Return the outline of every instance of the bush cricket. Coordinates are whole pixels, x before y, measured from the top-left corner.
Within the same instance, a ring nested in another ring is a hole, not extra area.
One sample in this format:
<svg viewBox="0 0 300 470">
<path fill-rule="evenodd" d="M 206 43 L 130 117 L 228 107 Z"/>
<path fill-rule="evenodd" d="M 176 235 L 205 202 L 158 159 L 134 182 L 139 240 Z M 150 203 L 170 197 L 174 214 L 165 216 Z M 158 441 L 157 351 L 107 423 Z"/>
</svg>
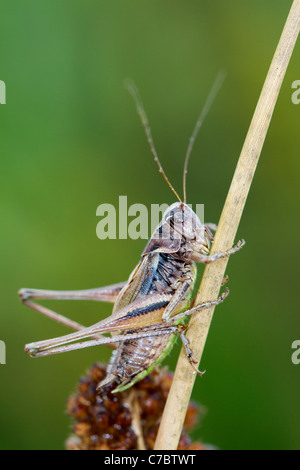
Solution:
<svg viewBox="0 0 300 470">
<path fill-rule="evenodd" d="M 212 224 L 203 224 L 186 202 L 186 177 L 188 160 L 196 137 L 204 119 L 215 97 L 223 79 L 219 77 L 212 88 L 194 129 L 185 158 L 183 177 L 183 202 L 180 198 L 168 179 L 157 156 L 147 116 L 137 89 L 131 81 L 126 84 L 133 97 L 146 134 L 150 149 L 161 173 L 178 200 L 168 208 L 145 248 L 137 265 L 126 282 L 99 288 L 75 291 L 54 291 L 31 289 L 21 289 L 18 294 L 24 304 L 77 331 L 57 338 L 26 344 L 25 351 L 32 357 L 39 357 L 104 344 L 117 344 L 107 369 L 106 378 L 98 384 L 98 389 L 108 386 L 114 387 L 113 392 L 125 390 L 144 377 L 167 356 L 178 336 L 182 339 L 190 364 L 198 374 L 203 375 L 196 366 L 185 333 L 186 327 L 183 321 L 196 311 L 221 303 L 229 293 L 228 289 L 217 299 L 193 306 L 191 298 L 197 272 L 196 263 L 210 263 L 237 252 L 244 244 L 243 240 L 227 251 L 209 256 L 210 244 L 214 238 L 211 230 L 218 228 Z M 114 304 L 112 314 L 105 319 L 89 327 L 85 327 L 34 302 L 29 299 L 81 299 L 109 302 Z M 103 333 L 111 333 L 110 337 L 102 336 Z"/>
</svg>

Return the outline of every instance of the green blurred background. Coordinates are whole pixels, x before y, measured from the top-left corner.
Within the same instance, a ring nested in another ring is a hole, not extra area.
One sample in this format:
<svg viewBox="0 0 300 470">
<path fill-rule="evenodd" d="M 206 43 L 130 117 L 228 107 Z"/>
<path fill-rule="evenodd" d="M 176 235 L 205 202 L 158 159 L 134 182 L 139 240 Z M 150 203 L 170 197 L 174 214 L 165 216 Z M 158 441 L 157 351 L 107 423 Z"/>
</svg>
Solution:
<svg viewBox="0 0 300 470">
<path fill-rule="evenodd" d="M 188 203 L 205 203 L 206 221 L 217 222 L 258 97 L 292 1 L 202 1 L 198 0 L 104 1 L 53 0 L 48 2 L 14 0 L 1 3 L 0 26 L 0 77 L 7 85 L 7 104 L 0 107 L 1 172 L 0 177 L 1 205 L 1 298 L 0 339 L 6 342 L 7 364 L 0 366 L 0 449 L 62 449 L 70 430 L 70 419 L 65 413 L 65 403 L 80 377 L 91 364 L 97 361 L 108 362 L 110 351 L 105 346 L 34 360 L 23 352 L 25 343 L 65 334 L 68 330 L 21 305 L 17 296 L 18 288 L 78 289 L 100 286 L 125 280 L 139 259 L 146 240 L 99 240 L 96 236 L 96 207 L 103 202 L 117 205 L 119 195 L 127 195 L 129 204 L 173 203 L 174 196 L 158 173 L 131 98 L 123 86 L 124 78 L 131 77 L 138 84 L 150 120 L 154 139 L 165 171 L 181 194 L 184 153 L 196 119 L 219 69 L 227 69 L 227 78 L 203 126 L 191 157 L 188 176 Z M 299 78 L 300 46 L 298 42 L 285 78 L 237 236 L 246 239 L 247 245 L 228 265 L 230 296 L 216 311 L 200 368 L 208 370 L 203 379 L 196 380 L 192 398 L 205 406 L 208 412 L 193 436 L 222 449 L 299 449 L 299 365 L 293 365 L 291 343 L 300 337 L 298 288 L 299 256 L 298 194 L 299 174 L 299 107 L 291 103 L 291 83 Z M 84 324 L 91 324 L 111 313 L 111 305 L 88 302 L 48 302 L 44 304 Z M 174 369 L 179 350 L 179 342 L 166 362 Z"/>
</svg>

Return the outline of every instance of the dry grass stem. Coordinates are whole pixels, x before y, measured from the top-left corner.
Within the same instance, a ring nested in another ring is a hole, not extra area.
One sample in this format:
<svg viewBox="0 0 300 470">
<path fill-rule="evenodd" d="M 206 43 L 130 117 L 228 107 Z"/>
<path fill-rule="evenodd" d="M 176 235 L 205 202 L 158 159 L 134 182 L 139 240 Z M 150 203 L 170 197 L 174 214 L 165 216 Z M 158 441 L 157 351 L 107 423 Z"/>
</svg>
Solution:
<svg viewBox="0 0 300 470">
<path fill-rule="evenodd" d="M 141 411 L 137 397 L 134 389 L 133 388 L 130 392 L 128 399 L 128 404 L 130 408 L 132 417 L 132 427 L 137 437 L 137 450 L 146 450 L 146 447 L 143 435 L 141 421 Z"/>
</svg>

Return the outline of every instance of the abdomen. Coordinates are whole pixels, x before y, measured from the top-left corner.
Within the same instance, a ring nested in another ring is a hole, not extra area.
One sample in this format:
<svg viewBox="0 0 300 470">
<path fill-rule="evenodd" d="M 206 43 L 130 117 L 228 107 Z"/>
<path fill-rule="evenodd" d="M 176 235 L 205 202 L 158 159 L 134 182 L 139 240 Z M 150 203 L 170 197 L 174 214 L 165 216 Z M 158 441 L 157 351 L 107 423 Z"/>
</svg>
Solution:
<svg viewBox="0 0 300 470">
<path fill-rule="evenodd" d="M 172 340 L 173 334 L 169 334 L 157 336 L 152 336 L 134 339 L 130 340 L 130 334 L 127 333 L 129 337 L 129 339 L 120 343 L 117 350 L 114 352 L 107 370 L 107 376 L 99 385 L 100 388 L 115 383 L 120 388 L 128 384 L 132 385 L 139 374 L 143 373 L 147 374 L 149 368 L 161 361 L 168 352 L 173 342 Z M 138 334 L 138 329 L 133 332 Z M 137 379 L 140 380 L 141 376 Z"/>
</svg>

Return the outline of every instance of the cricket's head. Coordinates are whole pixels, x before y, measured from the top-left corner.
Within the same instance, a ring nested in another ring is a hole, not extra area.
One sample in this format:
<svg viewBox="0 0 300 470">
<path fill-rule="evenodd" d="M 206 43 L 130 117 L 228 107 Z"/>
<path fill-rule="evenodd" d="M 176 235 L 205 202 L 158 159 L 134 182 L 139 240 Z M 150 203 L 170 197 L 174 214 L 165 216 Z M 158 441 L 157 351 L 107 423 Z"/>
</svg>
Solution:
<svg viewBox="0 0 300 470">
<path fill-rule="evenodd" d="M 210 248 L 210 241 L 214 238 L 206 226 L 202 224 L 199 218 L 193 210 L 188 205 L 181 202 L 176 202 L 167 209 L 164 214 L 161 222 L 155 231 L 145 249 L 144 253 L 154 252 L 171 253 L 175 256 L 187 261 L 193 261 L 195 255 L 199 254 L 208 255 Z"/>
</svg>

